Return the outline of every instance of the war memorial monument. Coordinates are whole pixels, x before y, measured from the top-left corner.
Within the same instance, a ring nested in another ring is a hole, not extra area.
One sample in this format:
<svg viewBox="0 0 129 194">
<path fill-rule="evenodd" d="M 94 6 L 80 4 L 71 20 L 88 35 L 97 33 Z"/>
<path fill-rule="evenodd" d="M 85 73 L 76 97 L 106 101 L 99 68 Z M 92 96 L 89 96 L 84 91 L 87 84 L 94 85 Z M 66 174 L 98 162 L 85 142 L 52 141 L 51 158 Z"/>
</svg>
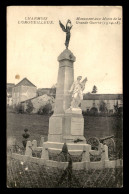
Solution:
<svg viewBox="0 0 129 194">
<path fill-rule="evenodd" d="M 71 156 L 82 156 L 81 161 L 77 162 L 73 162 L 72 168 L 75 170 L 86 169 L 93 169 L 112 168 L 117 167 L 122 165 L 122 161 L 119 159 L 110 161 L 108 155 L 108 147 L 106 144 L 99 142 L 97 146 L 97 150 L 94 149 L 84 136 L 84 120 L 80 106 L 81 101 L 83 98 L 83 90 L 85 89 L 85 85 L 87 81 L 87 77 L 82 80 L 82 76 L 79 75 L 74 81 L 74 63 L 76 60 L 76 58 L 72 52 L 68 49 L 70 40 L 72 24 L 69 19 L 66 24 L 66 28 L 59 20 L 59 25 L 66 34 L 65 47 L 67 48 L 61 52 L 57 59 L 59 63 L 57 82 L 56 94 L 54 112 L 52 116 L 49 119 L 48 139 L 45 143 L 43 137 L 41 138 L 40 147 L 37 147 L 37 141 L 35 140 L 31 141 L 27 141 L 27 143 L 25 151 L 25 155 L 22 155 L 14 153 L 11 156 L 20 160 L 25 161 L 29 160 L 29 161 L 41 164 L 48 166 L 53 167 L 64 169 L 68 166 L 68 161 L 69 163 L 67 156 L 65 161 L 57 161 L 50 159 L 50 153 L 58 155 L 62 152 L 64 147 L 67 148 L 67 152 Z M 95 156 L 101 156 L 100 161 L 92 162 L 90 160 L 90 155 Z M 32 157 L 32 152 L 37 151 L 41 152 L 41 158 Z"/>
</svg>

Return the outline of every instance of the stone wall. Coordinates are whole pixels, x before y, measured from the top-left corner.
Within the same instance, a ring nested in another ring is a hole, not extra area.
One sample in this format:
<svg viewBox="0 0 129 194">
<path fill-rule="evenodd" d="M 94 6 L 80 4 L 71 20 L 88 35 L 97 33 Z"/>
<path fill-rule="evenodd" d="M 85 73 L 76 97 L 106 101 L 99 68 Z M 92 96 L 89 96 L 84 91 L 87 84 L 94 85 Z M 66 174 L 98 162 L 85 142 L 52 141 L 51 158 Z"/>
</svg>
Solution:
<svg viewBox="0 0 129 194">
<path fill-rule="evenodd" d="M 37 89 L 36 87 L 28 86 L 16 86 L 18 87 L 14 87 L 12 91 L 12 95 L 13 105 L 16 105 L 23 101 L 27 100 L 28 99 L 32 99 L 30 98 L 36 97 L 36 93 Z"/>
<path fill-rule="evenodd" d="M 81 108 L 83 111 L 87 111 L 88 108 L 89 110 L 93 107 L 96 107 L 99 111 L 100 101 L 101 100 L 82 100 L 81 104 Z M 113 110 L 114 112 L 114 105 L 116 105 L 117 101 L 118 101 L 118 106 L 121 106 L 121 100 L 103 100 L 106 104 L 108 109 L 109 110 Z"/>
</svg>

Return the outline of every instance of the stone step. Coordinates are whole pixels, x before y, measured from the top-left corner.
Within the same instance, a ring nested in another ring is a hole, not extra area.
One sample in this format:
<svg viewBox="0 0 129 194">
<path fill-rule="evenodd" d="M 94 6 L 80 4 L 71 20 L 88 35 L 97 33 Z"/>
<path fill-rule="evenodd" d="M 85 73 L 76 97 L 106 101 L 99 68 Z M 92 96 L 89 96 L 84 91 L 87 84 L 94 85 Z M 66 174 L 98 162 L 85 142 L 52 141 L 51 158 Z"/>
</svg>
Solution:
<svg viewBox="0 0 129 194">
<path fill-rule="evenodd" d="M 82 150 L 68 150 L 69 154 L 74 155 L 79 155 L 84 151 Z M 52 153 L 58 154 L 61 153 L 62 149 L 52 148 L 48 148 L 48 150 Z"/>
<path fill-rule="evenodd" d="M 84 150 L 85 148 L 85 150 L 89 148 L 90 146 L 91 148 L 91 145 L 83 143 L 82 144 L 72 143 L 67 143 L 68 150 Z M 58 149 L 62 149 L 62 148 L 64 144 L 65 143 L 56 142 L 52 142 L 46 141 L 48 142 L 44 142 L 45 149 L 46 148 L 51 148 Z"/>
</svg>

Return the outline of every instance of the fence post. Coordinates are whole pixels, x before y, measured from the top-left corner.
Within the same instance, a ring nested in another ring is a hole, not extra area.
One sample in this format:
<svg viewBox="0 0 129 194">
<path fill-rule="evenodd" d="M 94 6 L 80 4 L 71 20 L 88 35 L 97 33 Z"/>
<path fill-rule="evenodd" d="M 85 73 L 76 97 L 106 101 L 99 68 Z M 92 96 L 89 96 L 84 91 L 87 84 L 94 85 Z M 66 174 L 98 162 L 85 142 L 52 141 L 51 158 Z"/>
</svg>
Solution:
<svg viewBox="0 0 129 194">
<path fill-rule="evenodd" d="M 48 149 L 46 146 L 46 144 L 43 144 L 42 153 L 41 158 L 47 160 L 49 160 L 49 156 Z"/>
<path fill-rule="evenodd" d="M 85 145 L 87 146 L 83 146 L 83 151 L 82 158 L 82 162 L 86 162 L 85 168 L 88 169 L 90 168 L 90 156 L 89 152 L 91 149 L 91 145 L 87 144 Z"/>
<path fill-rule="evenodd" d="M 32 142 L 32 149 L 35 149 L 37 146 L 37 142 L 38 141 L 34 140 Z"/>
<path fill-rule="evenodd" d="M 86 148 L 87 147 L 83 146 L 83 151 L 82 158 L 82 162 L 85 161 L 86 161 Z"/>
<path fill-rule="evenodd" d="M 105 155 L 105 161 L 109 161 L 108 152 L 108 146 L 106 145 L 104 145 Z"/>
<path fill-rule="evenodd" d="M 91 149 L 91 145 L 87 144 L 86 146 L 83 146 L 83 150 L 82 161 L 90 162 L 90 156 L 89 152 Z"/>
<path fill-rule="evenodd" d="M 106 145 L 101 144 L 101 152 L 102 150 L 101 158 L 103 169 L 105 166 L 107 161 L 108 162 L 109 161 L 108 154 L 108 146 Z"/>
<path fill-rule="evenodd" d="M 41 137 L 40 143 L 40 147 L 43 147 L 44 139 L 44 137 Z"/>
<path fill-rule="evenodd" d="M 26 156 L 32 156 L 32 145 L 31 141 L 27 141 L 27 143 L 25 153 Z"/>
</svg>

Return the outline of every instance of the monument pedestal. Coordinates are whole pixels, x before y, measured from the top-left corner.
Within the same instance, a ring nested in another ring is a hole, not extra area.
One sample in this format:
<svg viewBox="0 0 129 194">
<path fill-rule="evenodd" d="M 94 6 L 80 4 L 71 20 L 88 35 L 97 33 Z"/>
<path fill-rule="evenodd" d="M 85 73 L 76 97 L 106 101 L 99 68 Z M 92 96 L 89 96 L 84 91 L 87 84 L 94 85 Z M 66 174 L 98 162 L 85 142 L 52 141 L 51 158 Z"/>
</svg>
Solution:
<svg viewBox="0 0 129 194">
<path fill-rule="evenodd" d="M 79 139 L 78 143 L 86 143 L 86 140 L 84 136 L 84 119 L 82 115 L 80 114 L 76 114 L 66 113 L 63 115 L 53 115 L 49 120 L 49 128 L 48 141 L 51 142 L 57 142 L 66 143 L 73 142 L 78 139 Z"/>
</svg>

